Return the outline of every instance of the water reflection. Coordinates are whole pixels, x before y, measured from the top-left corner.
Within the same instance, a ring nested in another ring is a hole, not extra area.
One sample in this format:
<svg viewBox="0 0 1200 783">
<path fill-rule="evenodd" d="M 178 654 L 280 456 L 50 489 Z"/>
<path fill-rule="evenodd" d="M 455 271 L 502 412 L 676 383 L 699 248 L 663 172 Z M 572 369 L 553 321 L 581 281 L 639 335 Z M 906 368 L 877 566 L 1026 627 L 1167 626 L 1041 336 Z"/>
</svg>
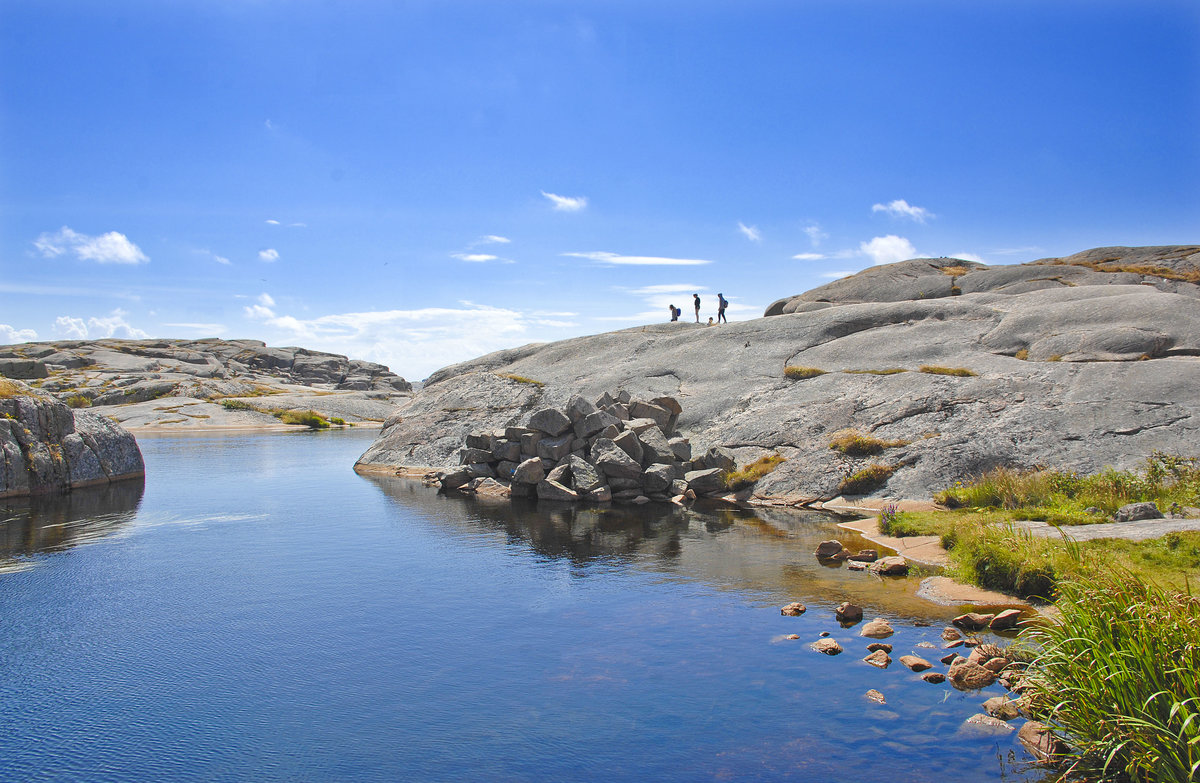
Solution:
<svg viewBox="0 0 1200 783">
<path fill-rule="evenodd" d="M 140 477 L 100 486 L 79 488 L 66 493 L 0 500 L 0 565 L 10 565 L 14 559 L 47 552 L 59 551 L 109 534 L 130 522 L 134 517 L 142 499 L 145 487 L 145 479 Z"/>
<path fill-rule="evenodd" d="M 960 607 L 939 607 L 915 596 L 924 573 L 884 578 L 849 570 L 843 563 L 820 563 L 813 554 L 819 541 L 836 538 L 850 548 L 878 548 L 855 532 L 839 529 L 834 518 L 824 513 L 781 508 L 736 509 L 721 505 L 698 505 L 690 509 L 664 504 L 637 506 L 588 507 L 520 499 L 508 500 L 440 495 L 416 481 L 398 478 L 367 476 L 385 495 L 455 535 L 478 535 L 482 532 L 495 532 L 505 545 L 520 545 L 545 558 L 564 559 L 585 567 L 632 567 L 654 571 L 670 578 L 696 580 L 724 589 L 747 591 L 755 601 L 786 603 L 795 600 L 833 605 L 848 600 L 902 617 L 944 620 L 959 614 Z"/>
</svg>

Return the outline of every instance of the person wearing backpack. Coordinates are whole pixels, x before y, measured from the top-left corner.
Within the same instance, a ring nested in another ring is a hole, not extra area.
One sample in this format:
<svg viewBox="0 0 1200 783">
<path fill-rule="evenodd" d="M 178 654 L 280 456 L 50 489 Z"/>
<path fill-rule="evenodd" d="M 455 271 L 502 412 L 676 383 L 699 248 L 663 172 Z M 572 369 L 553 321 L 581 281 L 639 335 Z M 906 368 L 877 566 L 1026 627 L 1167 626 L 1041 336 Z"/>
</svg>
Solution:
<svg viewBox="0 0 1200 783">
<path fill-rule="evenodd" d="M 722 322 L 728 323 L 725 315 L 725 311 L 728 304 L 728 301 L 724 298 L 722 293 L 718 293 L 718 311 L 717 322 L 718 324 Z"/>
<path fill-rule="evenodd" d="M 669 304 L 669 311 L 671 315 L 671 322 L 677 322 L 681 313 L 681 309 L 677 308 L 672 304 Z"/>
</svg>

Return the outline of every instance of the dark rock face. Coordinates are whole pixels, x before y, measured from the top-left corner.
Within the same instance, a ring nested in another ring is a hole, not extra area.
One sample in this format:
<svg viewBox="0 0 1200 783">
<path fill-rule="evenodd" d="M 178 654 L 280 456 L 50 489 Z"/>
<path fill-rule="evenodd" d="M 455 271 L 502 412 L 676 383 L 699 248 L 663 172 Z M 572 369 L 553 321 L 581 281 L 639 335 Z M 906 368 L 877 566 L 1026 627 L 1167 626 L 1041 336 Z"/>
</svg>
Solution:
<svg viewBox="0 0 1200 783">
<path fill-rule="evenodd" d="M 693 453 L 746 463 L 773 451 L 788 460 L 756 484 L 759 497 L 828 499 L 839 495 L 842 481 L 877 460 L 893 471 L 871 494 L 920 498 L 995 467 L 1027 468 L 1040 465 L 1079 472 L 1137 468 L 1150 452 L 1193 453 L 1200 429 L 1200 286 L 1184 278 L 1196 274 L 1200 248 L 1110 248 L 1032 264 L 990 267 L 952 259 L 927 259 L 877 267 L 771 306 L 772 317 L 701 329 L 666 323 L 504 351 L 438 370 L 362 458 L 359 465 L 450 466 L 467 432 L 518 425 L 535 410 L 619 388 L 675 417 L 671 428 L 690 439 Z M 828 448 L 833 431 L 852 428 L 880 439 L 909 442 L 868 458 L 852 458 Z M 793 382 L 782 371 L 790 365 L 820 368 L 826 374 Z M 922 365 L 971 371 L 959 377 L 920 372 Z M 541 388 L 504 380 L 496 372 L 543 380 Z M 626 402 L 614 400 L 613 416 L 637 419 Z M 677 414 L 655 400 L 673 396 L 682 408 Z"/>
<path fill-rule="evenodd" d="M 144 465 L 140 451 L 132 435 L 107 418 L 87 412 L 74 412 L 63 404 L 43 395 L 36 395 L 28 386 L 16 389 L 21 395 L 0 398 L 0 498 L 65 491 L 71 488 L 144 476 Z"/>
</svg>

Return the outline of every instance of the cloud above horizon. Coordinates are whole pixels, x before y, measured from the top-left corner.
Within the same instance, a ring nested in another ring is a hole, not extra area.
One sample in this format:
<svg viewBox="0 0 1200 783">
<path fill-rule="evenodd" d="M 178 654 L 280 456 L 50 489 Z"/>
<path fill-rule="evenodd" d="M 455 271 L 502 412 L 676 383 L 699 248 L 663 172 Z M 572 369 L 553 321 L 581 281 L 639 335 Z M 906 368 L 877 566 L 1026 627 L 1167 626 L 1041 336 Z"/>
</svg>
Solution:
<svg viewBox="0 0 1200 783">
<path fill-rule="evenodd" d="M 888 235 L 883 237 L 875 237 L 868 242 L 860 243 L 860 249 L 862 253 L 872 259 L 872 263 L 876 265 L 882 265 L 915 258 L 918 254 L 911 242 L 905 238 L 894 235 Z"/>
<path fill-rule="evenodd" d="M 148 339 L 149 335 L 144 331 L 133 326 L 126 320 L 127 312 L 118 307 L 105 318 L 90 317 L 86 321 L 82 318 L 70 316 L 60 316 L 56 318 L 53 330 L 56 335 L 72 339 L 107 338 Z"/>
<path fill-rule="evenodd" d="M 588 203 L 588 198 L 583 196 L 575 197 L 571 197 L 563 196 L 541 190 L 541 194 L 552 203 L 553 207 L 556 211 L 576 212 L 585 209 Z"/>
<path fill-rule="evenodd" d="M 911 205 L 904 199 L 898 199 L 885 204 L 879 203 L 872 205 L 872 212 L 885 212 L 893 217 L 902 218 L 908 218 L 923 224 L 928 219 L 935 217 L 930 211 L 922 207 Z"/>
<path fill-rule="evenodd" d="M 102 264 L 113 264 L 136 265 L 151 261 L 137 245 L 130 241 L 124 234 L 114 231 L 98 236 L 91 236 L 77 232 L 64 225 L 58 232 L 41 234 L 33 243 L 44 257 L 50 258 L 69 253 L 81 260 L 92 261 Z"/>
<path fill-rule="evenodd" d="M 740 232 L 749 240 L 753 242 L 761 242 L 762 238 L 760 230 L 755 226 L 748 226 L 739 221 L 737 225 Z"/>
<path fill-rule="evenodd" d="M 272 263 L 276 261 L 281 257 L 278 251 L 273 248 L 268 248 L 258 252 L 258 258 L 262 261 L 268 263 Z"/>
<path fill-rule="evenodd" d="M 37 339 L 37 333 L 31 329 L 17 329 L 7 324 L 0 324 L 0 344 L 8 344 L 32 341 Z"/>
<path fill-rule="evenodd" d="M 801 253 L 792 256 L 793 259 L 798 260 L 820 260 L 826 257 L 823 253 Z"/>
<path fill-rule="evenodd" d="M 803 229 L 804 233 L 808 236 L 811 244 L 814 248 L 820 245 L 823 240 L 829 238 L 829 234 L 825 232 L 821 229 L 820 225 L 814 222 Z"/>
<path fill-rule="evenodd" d="M 674 266 L 690 266 L 711 264 L 712 260 L 696 259 L 688 259 L 647 256 L 628 256 L 602 251 L 594 251 L 590 252 L 571 252 L 560 254 L 564 256 L 588 259 L 607 265 L 630 265 L 649 266 L 653 265 Z"/>
<path fill-rule="evenodd" d="M 451 257 L 467 262 L 478 263 L 483 263 L 491 261 L 500 260 L 498 256 L 490 254 L 476 253 L 452 253 Z"/>
</svg>

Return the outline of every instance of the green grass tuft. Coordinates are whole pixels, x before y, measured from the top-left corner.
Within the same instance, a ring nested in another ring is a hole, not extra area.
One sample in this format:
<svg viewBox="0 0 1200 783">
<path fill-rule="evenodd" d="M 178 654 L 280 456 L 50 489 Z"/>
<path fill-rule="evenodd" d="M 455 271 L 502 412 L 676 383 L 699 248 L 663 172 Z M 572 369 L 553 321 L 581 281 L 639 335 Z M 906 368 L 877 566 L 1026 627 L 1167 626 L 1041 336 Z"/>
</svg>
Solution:
<svg viewBox="0 0 1200 783">
<path fill-rule="evenodd" d="M 895 471 L 897 467 L 878 463 L 874 463 L 854 473 L 841 481 L 838 488 L 839 493 L 855 495 L 868 493 L 884 485 Z"/>
<path fill-rule="evenodd" d="M 69 407 L 74 409 L 89 408 L 92 404 L 92 400 L 85 396 L 79 394 L 68 397 L 64 403 Z"/>
<path fill-rule="evenodd" d="M 724 479 L 727 488 L 735 491 L 751 485 L 776 469 L 786 458 L 776 452 L 775 454 L 766 455 L 736 471 L 731 471 L 725 474 Z"/>
<path fill-rule="evenodd" d="M 325 429 L 329 427 L 330 423 L 325 417 L 313 410 L 285 410 L 273 414 L 285 424 L 306 426 L 312 429 Z"/>
<path fill-rule="evenodd" d="M 933 365 L 920 365 L 919 372 L 930 374 L 959 377 L 971 377 L 976 376 L 979 374 L 967 368 L 952 368 Z"/>
<path fill-rule="evenodd" d="M 826 374 L 826 371 L 817 368 L 797 366 L 788 366 L 784 368 L 784 376 L 792 380 L 802 380 L 811 378 Z"/>
<path fill-rule="evenodd" d="M 1025 682 L 1033 714 L 1050 726 L 1069 748 L 1065 761 L 1071 777 L 1092 780 L 1183 781 L 1200 779 L 1200 601 L 1187 593 L 1165 589 L 1130 574 L 1118 572 L 1065 581 L 1059 585 L 1059 619 L 1031 627 L 1022 637 L 1041 649 Z"/>
<path fill-rule="evenodd" d="M 540 387 L 544 386 L 544 382 L 532 379 L 519 375 L 507 373 L 496 373 L 497 376 L 520 383 L 532 385 Z"/>
<path fill-rule="evenodd" d="M 883 376 L 903 373 L 908 371 L 903 368 L 885 368 L 883 369 L 851 369 L 842 371 L 848 374 L 865 374 Z"/>
<path fill-rule="evenodd" d="M 853 429 L 846 429 L 834 433 L 829 444 L 829 448 L 852 457 L 862 457 L 880 454 L 883 450 L 908 445 L 909 441 L 897 439 L 889 440 L 884 440 L 865 435 Z"/>
</svg>

